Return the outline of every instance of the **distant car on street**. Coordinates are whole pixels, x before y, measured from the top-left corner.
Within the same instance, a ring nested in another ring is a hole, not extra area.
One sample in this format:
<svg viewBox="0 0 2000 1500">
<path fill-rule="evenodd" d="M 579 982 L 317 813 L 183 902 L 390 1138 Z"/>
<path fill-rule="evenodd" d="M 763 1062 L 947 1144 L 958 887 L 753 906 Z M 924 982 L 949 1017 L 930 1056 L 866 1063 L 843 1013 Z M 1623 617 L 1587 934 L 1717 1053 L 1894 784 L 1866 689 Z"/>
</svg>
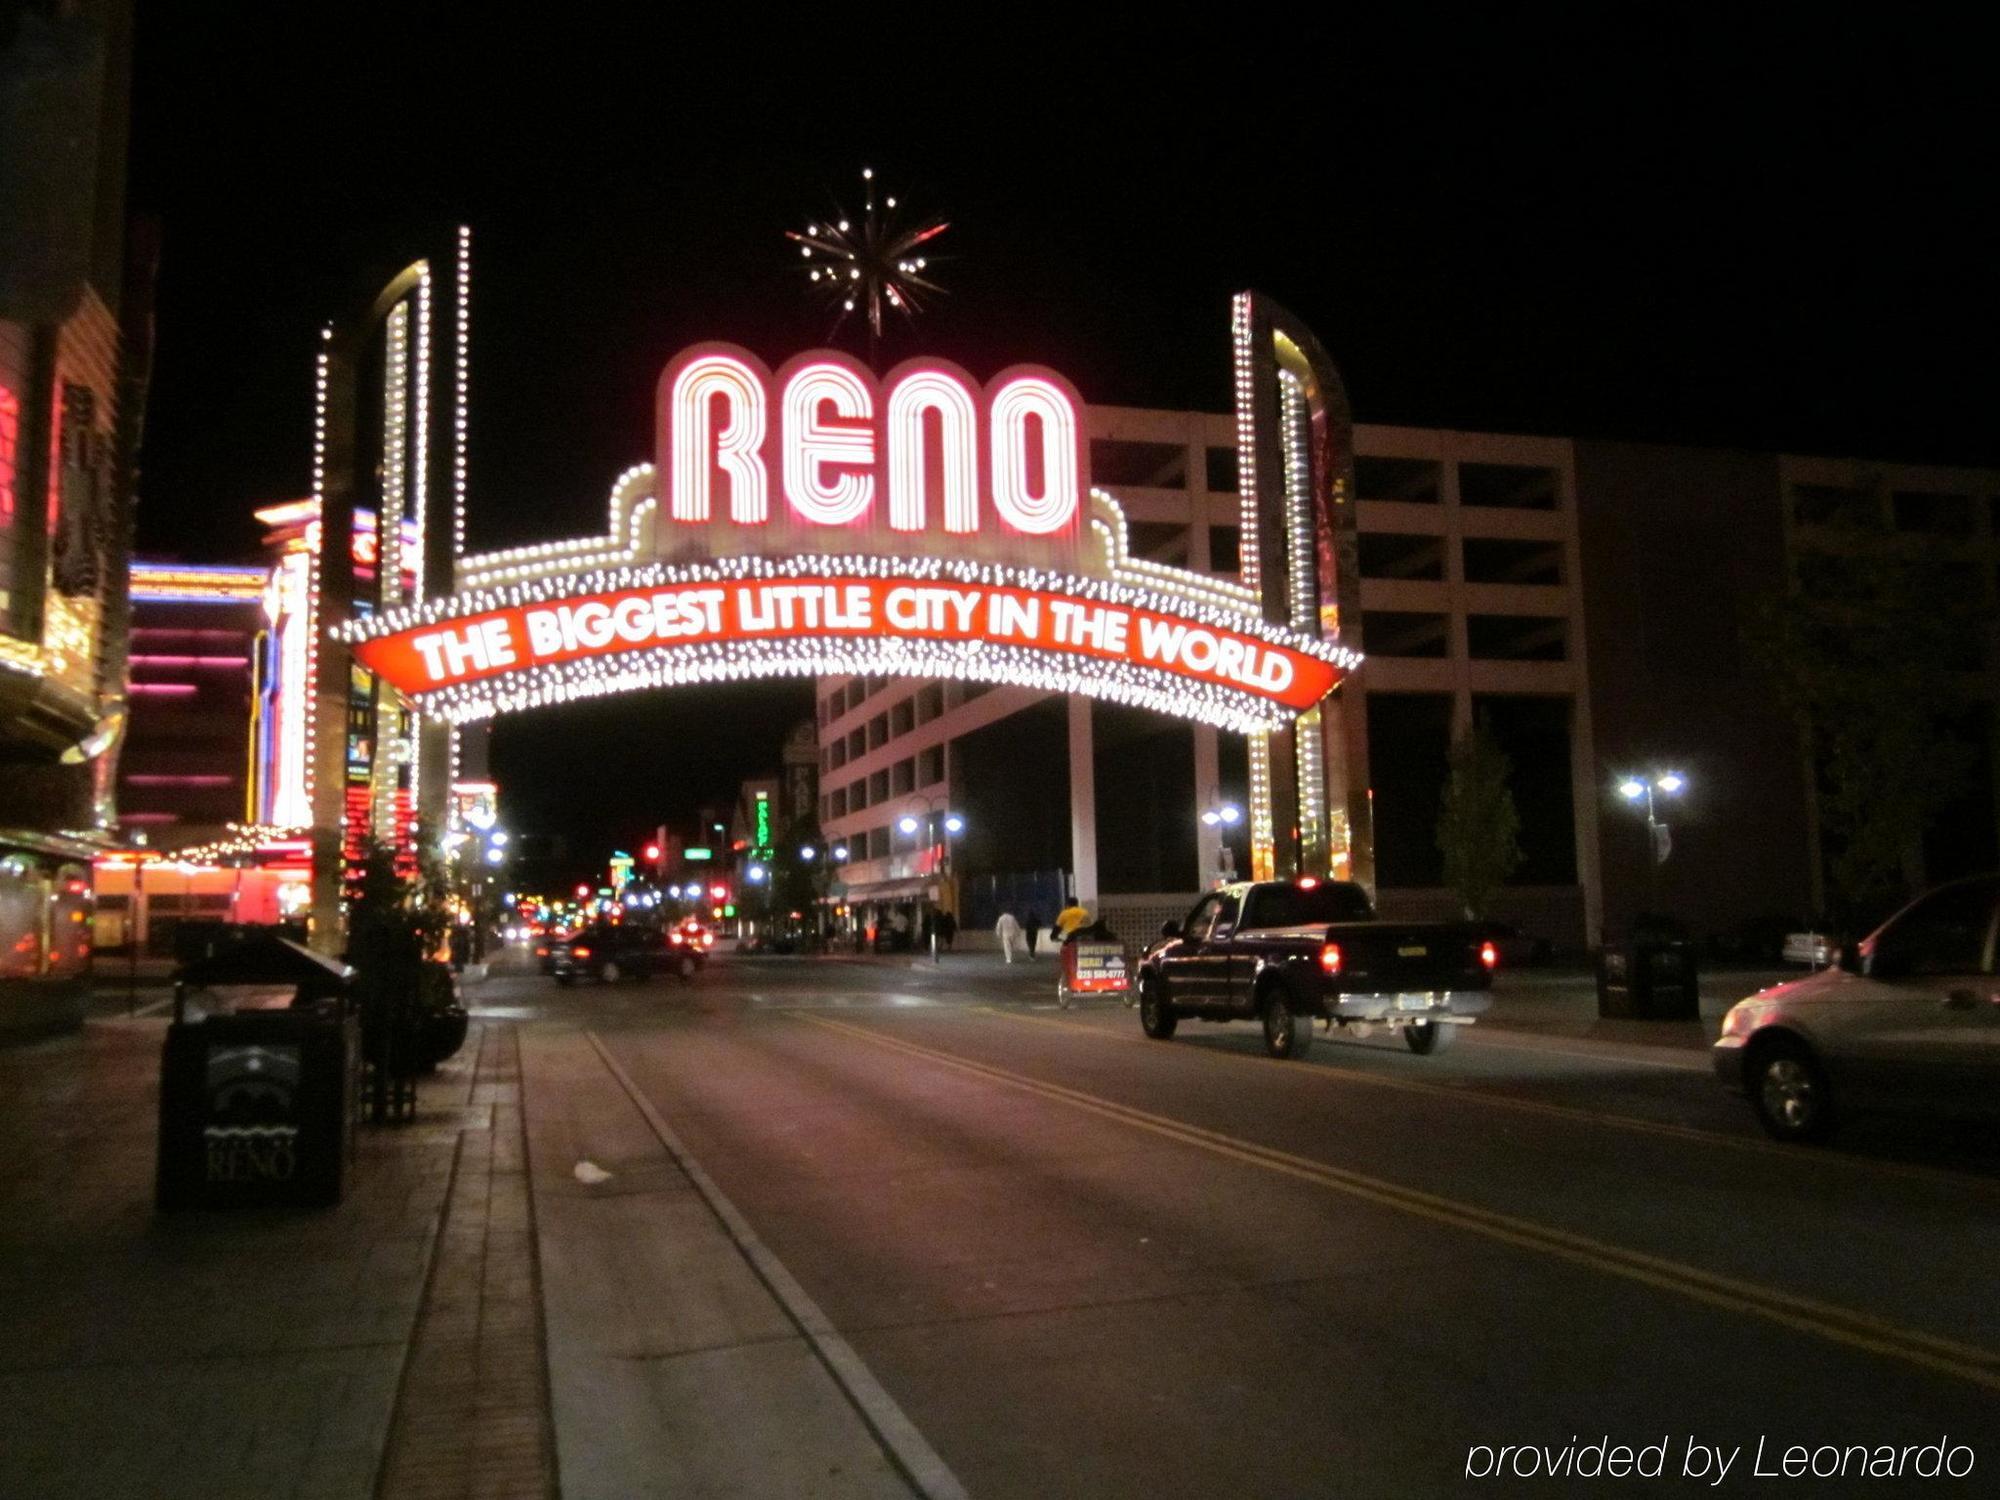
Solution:
<svg viewBox="0 0 2000 1500">
<path fill-rule="evenodd" d="M 2000 983 L 1995 964 L 1996 920 L 2000 920 L 2000 873 L 1938 886 L 1903 909 L 1862 942 L 1840 950 L 1836 967 L 1768 989 L 1737 1003 L 1726 1015 L 1712 1058 L 1723 1084 L 1748 1098 L 1768 1134 L 1785 1141 L 1823 1141 L 1847 1115 L 1873 1110 L 1922 1112 L 1969 1118 L 2000 1118 Z"/>
<path fill-rule="evenodd" d="M 644 924 L 598 922 L 549 944 L 548 969 L 560 986 L 572 986 L 580 976 L 611 984 L 625 978 L 645 979 L 658 970 L 680 970 L 680 962 L 670 956 L 668 944 L 659 928 Z"/>
<path fill-rule="evenodd" d="M 694 918 L 687 918 L 667 931 L 668 968 L 685 979 L 690 978 L 703 967 L 714 942 L 714 933 Z"/>
</svg>

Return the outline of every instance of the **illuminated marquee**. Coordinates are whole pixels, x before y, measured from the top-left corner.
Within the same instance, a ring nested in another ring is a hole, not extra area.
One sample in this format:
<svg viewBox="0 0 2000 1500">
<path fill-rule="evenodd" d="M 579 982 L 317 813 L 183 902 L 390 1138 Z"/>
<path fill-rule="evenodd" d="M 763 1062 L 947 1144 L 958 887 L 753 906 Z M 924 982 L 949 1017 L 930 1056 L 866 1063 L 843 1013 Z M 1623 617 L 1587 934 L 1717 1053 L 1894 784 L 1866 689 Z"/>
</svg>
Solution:
<svg viewBox="0 0 2000 1500">
<path fill-rule="evenodd" d="M 1090 487 L 1080 398 L 1059 374 L 1018 365 L 982 384 L 941 360 L 909 360 L 880 379 L 841 353 L 814 350 L 771 370 L 736 345 L 703 344 L 668 363 L 657 385 L 657 464 L 628 471 L 614 487 L 607 535 L 461 558 L 456 594 L 356 619 L 343 628 L 361 664 L 428 712 L 458 722 L 586 696 L 678 683 L 754 676 L 871 673 L 967 678 L 1104 697 L 1248 732 L 1288 722 L 1317 705 L 1359 660 L 1358 653 L 1296 624 L 1268 620 L 1249 586 L 1128 556 L 1124 515 L 1113 496 Z"/>
</svg>

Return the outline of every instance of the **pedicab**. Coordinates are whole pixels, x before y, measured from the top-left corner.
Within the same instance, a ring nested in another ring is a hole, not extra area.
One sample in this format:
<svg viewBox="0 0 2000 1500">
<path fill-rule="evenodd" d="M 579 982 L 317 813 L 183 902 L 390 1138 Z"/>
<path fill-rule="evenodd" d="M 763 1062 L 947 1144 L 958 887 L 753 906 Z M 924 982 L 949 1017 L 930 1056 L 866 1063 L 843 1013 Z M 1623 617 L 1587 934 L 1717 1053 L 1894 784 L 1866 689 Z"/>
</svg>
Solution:
<svg viewBox="0 0 2000 1500">
<path fill-rule="evenodd" d="M 1125 947 L 1102 922 L 1072 933 L 1062 944 L 1058 972 L 1058 1005 L 1067 1010 L 1073 997 L 1117 995 L 1130 1007 L 1136 997 L 1131 980 L 1131 965 Z"/>
</svg>

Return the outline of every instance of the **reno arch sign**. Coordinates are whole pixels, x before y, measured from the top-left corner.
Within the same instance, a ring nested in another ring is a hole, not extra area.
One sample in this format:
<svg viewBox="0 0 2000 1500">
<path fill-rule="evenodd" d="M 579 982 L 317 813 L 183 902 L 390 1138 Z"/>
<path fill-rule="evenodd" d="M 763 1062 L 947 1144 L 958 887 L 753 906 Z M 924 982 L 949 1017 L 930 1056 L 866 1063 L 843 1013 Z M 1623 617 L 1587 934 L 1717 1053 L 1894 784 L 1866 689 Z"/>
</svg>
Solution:
<svg viewBox="0 0 2000 1500">
<path fill-rule="evenodd" d="M 910 359 L 879 376 L 845 353 L 817 349 L 772 365 L 735 344 L 698 344 L 667 360 L 655 387 L 654 454 L 613 483 L 603 533 L 450 559 L 448 592 L 431 568 L 423 597 L 383 596 L 332 630 L 374 682 L 429 721 L 455 724 L 587 696 L 730 678 L 869 674 L 965 679 L 1122 701 L 1249 734 L 1252 869 L 1371 876 L 1365 733 L 1335 689 L 1360 663 L 1349 418 L 1338 375 L 1308 331 L 1273 304 L 1246 292 L 1234 307 L 1241 570 L 1221 577 L 1132 555 L 1119 495 L 1091 481 L 1086 406 L 1066 378 L 1041 366 L 1012 366 L 983 379 L 940 359 Z M 450 518 L 463 525 L 462 482 Z"/>
<path fill-rule="evenodd" d="M 879 381 L 855 359 L 833 351 L 815 351 L 790 359 L 773 376 L 752 353 L 734 346 L 708 343 L 685 351 L 668 364 L 658 381 L 655 474 L 664 477 L 659 498 L 670 527 L 660 550 L 704 555 L 781 554 L 852 547 L 863 535 L 872 549 L 927 556 L 941 551 L 1043 563 L 1071 561 L 1089 479 L 1080 400 L 1067 380 L 1041 367 L 1016 365 L 981 385 L 960 368 L 938 360 L 907 360 Z"/>
</svg>

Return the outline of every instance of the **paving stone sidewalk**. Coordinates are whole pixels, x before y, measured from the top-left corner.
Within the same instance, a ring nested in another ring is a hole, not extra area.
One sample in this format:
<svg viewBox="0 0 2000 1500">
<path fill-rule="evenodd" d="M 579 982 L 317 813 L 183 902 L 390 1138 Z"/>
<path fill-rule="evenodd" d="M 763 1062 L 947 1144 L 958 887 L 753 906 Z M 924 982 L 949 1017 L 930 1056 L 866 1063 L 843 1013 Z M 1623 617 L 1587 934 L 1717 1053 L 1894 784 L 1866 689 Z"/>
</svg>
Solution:
<svg viewBox="0 0 2000 1500">
<path fill-rule="evenodd" d="M 453 1181 L 479 1197 L 479 1254 L 485 1255 L 484 1202 L 493 1190 L 461 1161 L 492 1162 L 499 1067 L 475 1088 L 475 1064 L 498 1040 L 479 1027 L 463 1053 L 422 1086 L 416 1123 L 363 1130 L 352 1192 L 337 1209 L 157 1215 L 152 1205 L 161 1019 L 93 1021 L 79 1033 L 0 1052 L 0 1495 L 52 1500 L 133 1497 L 373 1497 Z M 464 1483 L 409 1493 L 476 1493 Z M 517 1104 L 512 1152 L 520 1153 Z"/>
</svg>

